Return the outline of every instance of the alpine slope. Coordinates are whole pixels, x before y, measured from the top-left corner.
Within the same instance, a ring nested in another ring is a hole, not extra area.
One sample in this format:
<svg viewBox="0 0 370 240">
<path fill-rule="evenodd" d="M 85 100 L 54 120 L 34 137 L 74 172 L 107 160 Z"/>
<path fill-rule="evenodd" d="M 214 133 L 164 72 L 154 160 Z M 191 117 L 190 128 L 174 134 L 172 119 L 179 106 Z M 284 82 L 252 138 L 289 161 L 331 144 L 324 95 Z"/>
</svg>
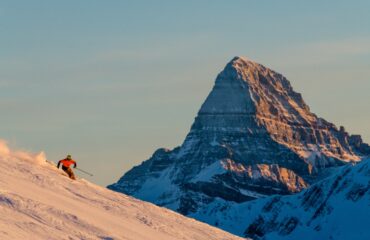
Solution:
<svg viewBox="0 0 370 240">
<path fill-rule="evenodd" d="M 242 239 L 211 226 L 183 216 L 170 210 L 159 207 L 107 189 L 93 184 L 83 179 L 71 180 L 60 170 L 56 168 L 54 163 L 47 161 L 44 153 L 34 154 L 23 151 L 11 151 L 5 142 L 0 140 L 0 240 L 51 239 L 58 240 L 62 239 L 75 240 L 79 239 L 124 240 L 205 240 L 213 239 L 226 240 L 237 240 Z"/>
</svg>

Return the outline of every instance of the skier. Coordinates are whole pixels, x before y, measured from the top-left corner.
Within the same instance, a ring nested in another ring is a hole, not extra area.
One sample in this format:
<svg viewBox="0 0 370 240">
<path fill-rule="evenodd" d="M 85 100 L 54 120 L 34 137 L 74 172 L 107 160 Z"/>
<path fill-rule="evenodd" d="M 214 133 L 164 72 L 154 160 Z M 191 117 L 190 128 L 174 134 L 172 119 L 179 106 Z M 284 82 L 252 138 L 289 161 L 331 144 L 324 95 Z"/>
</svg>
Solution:
<svg viewBox="0 0 370 240">
<path fill-rule="evenodd" d="M 76 162 L 72 159 L 71 155 L 66 155 L 68 156 L 64 159 L 59 161 L 57 166 L 58 170 L 61 163 L 62 165 L 62 170 L 67 173 L 70 178 L 74 180 L 76 179 L 74 174 L 71 168 L 70 167 L 73 163 L 75 169 L 77 165 Z"/>
</svg>

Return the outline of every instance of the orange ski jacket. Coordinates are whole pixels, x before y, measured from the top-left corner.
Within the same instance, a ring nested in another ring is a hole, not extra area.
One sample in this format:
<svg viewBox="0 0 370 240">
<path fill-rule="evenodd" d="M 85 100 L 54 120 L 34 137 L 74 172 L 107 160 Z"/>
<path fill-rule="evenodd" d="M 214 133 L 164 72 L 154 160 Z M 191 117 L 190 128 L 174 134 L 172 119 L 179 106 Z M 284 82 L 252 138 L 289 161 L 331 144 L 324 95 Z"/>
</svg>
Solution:
<svg viewBox="0 0 370 240">
<path fill-rule="evenodd" d="M 58 163 L 57 167 L 58 169 L 61 163 L 63 167 L 69 168 L 73 163 L 74 165 L 74 169 L 77 165 L 75 161 L 71 159 L 72 160 L 64 159 L 62 161 L 61 159 Z"/>
</svg>

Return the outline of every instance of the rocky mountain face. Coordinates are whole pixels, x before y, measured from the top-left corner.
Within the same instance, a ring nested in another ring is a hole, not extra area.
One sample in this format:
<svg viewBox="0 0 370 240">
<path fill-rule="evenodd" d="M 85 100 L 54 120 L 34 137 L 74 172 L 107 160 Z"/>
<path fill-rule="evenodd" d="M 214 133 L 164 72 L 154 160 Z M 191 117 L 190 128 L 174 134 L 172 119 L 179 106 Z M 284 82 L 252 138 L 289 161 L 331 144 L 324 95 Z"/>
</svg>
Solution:
<svg viewBox="0 0 370 240">
<path fill-rule="evenodd" d="M 287 79 L 280 74 L 259 64 L 242 57 L 237 57 L 231 60 L 217 77 L 214 87 L 201 107 L 188 135 L 182 145 L 172 150 L 164 149 L 157 150 L 150 159 L 128 171 L 117 183 L 107 187 L 174 210 L 183 214 L 197 217 L 205 208 L 220 200 L 233 204 L 238 204 L 274 194 L 290 194 L 299 192 L 315 182 L 329 169 L 351 162 L 357 162 L 370 153 L 370 146 L 362 142 L 361 136 L 348 134 L 343 127 L 338 128 L 333 124 L 313 114 L 299 93 L 295 92 Z M 217 225 L 216 218 L 199 219 Z"/>
</svg>

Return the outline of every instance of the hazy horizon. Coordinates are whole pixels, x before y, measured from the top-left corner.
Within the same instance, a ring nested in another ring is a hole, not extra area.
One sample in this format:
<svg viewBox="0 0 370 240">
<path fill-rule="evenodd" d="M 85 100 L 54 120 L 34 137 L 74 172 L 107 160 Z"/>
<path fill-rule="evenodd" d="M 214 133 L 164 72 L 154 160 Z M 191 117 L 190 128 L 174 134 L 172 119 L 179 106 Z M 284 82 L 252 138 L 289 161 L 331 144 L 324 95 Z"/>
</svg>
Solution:
<svg viewBox="0 0 370 240">
<path fill-rule="evenodd" d="M 234 56 L 245 56 L 284 75 L 291 83 L 296 92 L 300 92 L 313 113 L 339 126 L 343 125 L 350 134 L 361 134 L 365 142 L 370 143 L 370 107 L 370 39 L 369 16 L 370 1 L 338 1 L 334 4 L 320 1 L 300 2 L 277 1 L 257 2 L 236 0 L 232 2 L 216 1 L 158 2 L 142 1 L 129 2 L 77 1 L 50 2 L 41 1 L 1 1 L 0 6 L 0 43 L 3 47 L 0 56 L 0 109 L 2 116 L 0 127 L 0 138 L 8 141 L 11 146 L 35 152 L 44 150 L 49 160 L 58 161 L 70 153 L 78 161 L 79 167 L 95 174 L 93 178 L 77 173 L 80 176 L 103 186 L 115 182 L 125 171 L 147 159 L 158 147 L 174 148 L 182 143 L 201 105 L 211 90 L 216 76 Z"/>
</svg>

